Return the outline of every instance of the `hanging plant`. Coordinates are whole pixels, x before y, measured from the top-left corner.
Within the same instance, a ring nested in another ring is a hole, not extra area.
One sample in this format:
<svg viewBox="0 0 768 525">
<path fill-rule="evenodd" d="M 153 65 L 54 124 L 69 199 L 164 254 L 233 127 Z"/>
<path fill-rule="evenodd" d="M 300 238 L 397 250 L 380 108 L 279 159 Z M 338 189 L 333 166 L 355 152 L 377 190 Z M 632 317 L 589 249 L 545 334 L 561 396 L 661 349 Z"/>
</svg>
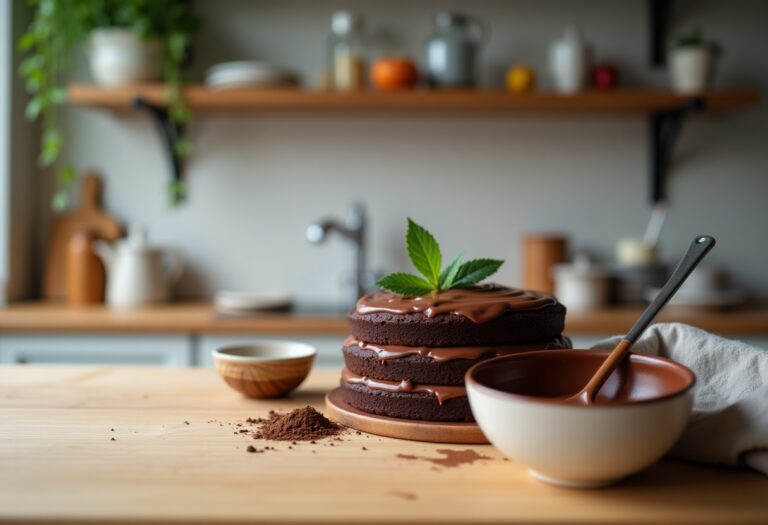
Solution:
<svg viewBox="0 0 768 525">
<path fill-rule="evenodd" d="M 19 47 L 26 56 L 19 67 L 30 97 L 25 113 L 30 120 L 40 119 L 42 127 L 39 163 L 44 168 L 55 166 L 60 157 L 65 139 L 58 117 L 58 106 L 66 102 L 64 77 L 71 63 L 74 47 L 86 42 L 97 29 L 127 29 L 145 41 L 159 44 L 160 66 L 167 85 L 166 96 L 171 120 L 176 124 L 183 125 L 190 121 L 191 114 L 183 96 L 183 69 L 193 37 L 198 27 L 198 21 L 187 0 L 29 0 L 34 9 L 34 17 L 27 31 L 20 40 Z M 72 165 L 68 163 L 56 170 L 57 187 L 52 200 L 53 209 L 60 210 L 68 206 L 69 190 L 77 176 Z M 169 189 L 170 201 L 176 205 L 184 191 L 182 183 L 176 180 Z M 189 156 L 192 147 L 186 139 L 178 139 L 174 145 L 176 155 Z"/>
</svg>

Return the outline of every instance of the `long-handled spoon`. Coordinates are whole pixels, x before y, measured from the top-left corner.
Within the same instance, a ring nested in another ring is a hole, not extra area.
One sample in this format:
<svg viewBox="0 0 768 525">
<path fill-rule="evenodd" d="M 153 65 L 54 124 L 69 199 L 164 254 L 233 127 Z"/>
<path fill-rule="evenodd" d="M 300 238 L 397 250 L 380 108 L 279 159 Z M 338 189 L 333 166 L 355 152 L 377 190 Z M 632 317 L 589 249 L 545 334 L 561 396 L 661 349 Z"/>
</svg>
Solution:
<svg viewBox="0 0 768 525">
<path fill-rule="evenodd" d="M 576 404 L 592 404 L 597 394 L 605 382 L 627 354 L 632 346 L 646 329 L 653 321 L 659 312 L 667 303 L 677 291 L 690 274 L 715 244 L 715 238 L 708 236 L 696 236 L 687 252 L 665 285 L 624 338 L 622 338 L 584 388 L 573 396 L 568 397 L 565 401 Z"/>
</svg>

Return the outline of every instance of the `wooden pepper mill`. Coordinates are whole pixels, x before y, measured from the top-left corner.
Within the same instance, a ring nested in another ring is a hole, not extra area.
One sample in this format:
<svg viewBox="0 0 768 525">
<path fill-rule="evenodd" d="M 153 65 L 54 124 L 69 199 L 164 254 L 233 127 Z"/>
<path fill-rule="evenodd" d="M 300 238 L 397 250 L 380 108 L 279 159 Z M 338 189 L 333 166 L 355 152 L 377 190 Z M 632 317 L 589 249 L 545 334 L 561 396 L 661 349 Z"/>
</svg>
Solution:
<svg viewBox="0 0 768 525">
<path fill-rule="evenodd" d="M 524 237 L 523 242 L 523 286 L 527 289 L 552 294 L 555 290 L 553 271 L 556 264 L 566 261 L 567 253 L 567 238 L 561 235 L 543 234 L 531 234 Z"/>
<path fill-rule="evenodd" d="M 79 230 L 72 235 L 67 245 L 66 275 L 67 295 L 67 301 L 70 306 L 79 306 L 104 302 L 106 276 L 104 267 L 102 262 L 94 250 L 95 235 L 88 230 Z"/>
</svg>

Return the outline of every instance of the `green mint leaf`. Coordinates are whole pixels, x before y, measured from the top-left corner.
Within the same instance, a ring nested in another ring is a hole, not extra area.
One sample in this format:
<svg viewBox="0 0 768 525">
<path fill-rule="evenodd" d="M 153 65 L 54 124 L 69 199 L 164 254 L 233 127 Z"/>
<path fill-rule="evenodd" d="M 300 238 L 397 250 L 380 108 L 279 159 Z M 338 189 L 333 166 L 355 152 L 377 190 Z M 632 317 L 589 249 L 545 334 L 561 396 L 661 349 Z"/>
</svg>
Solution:
<svg viewBox="0 0 768 525">
<path fill-rule="evenodd" d="M 376 286 L 406 296 L 418 296 L 430 293 L 433 289 L 430 283 L 418 276 L 405 273 L 394 273 L 386 276 L 376 282 Z"/>
<path fill-rule="evenodd" d="M 461 266 L 461 262 L 465 253 L 463 251 L 457 255 L 442 272 L 440 275 L 439 284 L 439 290 L 445 290 L 450 289 L 453 285 L 456 277 Z"/>
<path fill-rule="evenodd" d="M 500 268 L 504 261 L 491 259 L 475 259 L 462 264 L 457 274 L 453 283 L 453 288 L 459 288 L 468 287 L 478 283 L 496 272 Z"/>
<path fill-rule="evenodd" d="M 441 269 L 442 265 L 442 257 L 438 243 L 434 238 L 431 233 L 408 218 L 408 228 L 406 238 L 407 249 L 410 258 L 415 268 L 426 278 L 432 289 L 438 289 Z"/>
</svg>

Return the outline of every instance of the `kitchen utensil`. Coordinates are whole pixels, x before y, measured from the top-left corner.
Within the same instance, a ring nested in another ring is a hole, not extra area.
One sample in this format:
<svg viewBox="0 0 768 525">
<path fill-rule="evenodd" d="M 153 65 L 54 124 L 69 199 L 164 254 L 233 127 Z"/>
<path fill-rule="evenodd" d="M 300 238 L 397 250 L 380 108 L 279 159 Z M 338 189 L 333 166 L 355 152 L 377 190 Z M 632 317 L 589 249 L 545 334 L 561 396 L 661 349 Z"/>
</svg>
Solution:
<svg viewBox="0 0 768 525">
<path fill-rule="evenodd" d="M 287 394 L 299 386 L 309 374 L 317 352 L 314 346 L 299 342 L 264 340 L 242 345 L 226 346 L 213 350 L 212 355 L 219 374 L 230 387 L 248 397 L 255 398 L 266 398 L 279 397 Z"/>
<path fill-rule="evenodd" d="M 120 242 L 115 248 L 101 240 L 96 243 L 96 250 L 107 270 L 107 288 L 106 295 L 107 303 L 113 307 L 135 307 L 148 304 L 167 301 L 170 297 L 170 287 L 181 276 L 184 266 L 180 253 L 170 250 L 163 250 L 149 247 L 144 229 L 133 227 L 130 232 L 128 238 Z"/>
<path fill-rule="evenodd" d="M 71 237 L 75 232 L 86 230 L 91 232 L 95 238 L 110 241 L 114 241 L 123 235 L 123 229 L 120 223 L 101 209 L 100 201 L 102 189 L 102 182 L 99 176 L 92 172 L 88 172 L 83 176 L 80 206 L 72 211 L 59 215 L 52 220 L 49 231 L 47 251 L 43 281 L 43 298 L 49 300 L 64 300 L 67 295 L 67 272 L 66 268 L 68 244 Z"/>
<path fill-rule="evenodd" d="M 630 354 L 602 388 L 595 403 L 591 405 L 564 403 L 562 399 L 582 387 L 609 355 L 608 350 L 544 350 L 503 357 L 479 363 L 467 372 L 466 383 L 472 413 L 488 440 L 510 459 L 527 467 L 532 476 L 546 483 L 575 488 L 592 488 L 612 484 L 652 464 L 667 452 L 677 440 L 688 422 L 693 399 L 692 390 L 695 380 L 693 373 L 684 366 L 668 359 L 642 354 Z"/>
<path fill-rule="evenodd" d="M 574 259 L 573 263 L 556 265 L 554 269 L 555 281 L 555 294 L 560 302 L 570 310 L 584 310 L 597 308 L 606 305 L 609 299 L 610 274 L 606 269 L 592 262 L 586 254 L 578 254 Z"/>
<path fill-rule="evenodd" d="M 628 353 L 631 347 L 645 330 L 653 321 L 657 315 L 704 257 L 715 245 L 715 238 L 708 236 L 697 236 L 693 241 L 687 252 L 661 291 L 643 313 L 627 334 L 616 346 L 594 375 L 579 392 L 564 399 L 564 402 L 583 404 L 588 405 L 594 402 L 595 397 L 605 382 Z"/>
<path fill-rule="evenodd" d="M 434 33 L 428 42 L 426 53 L 426 65 L 429 84 L 433 86 L 455 88 L 466 88 L 473 87 L 476 83 L 476 75 L 478 56 L 480 48 L 488 36 L 488 31 L 484 23 L 477 18 L 465 14 L 443 11 L 436 13 L 434 21 Z"/>
<path fill-rule="evenodd" d="M 66 264 L 67 272 L 67 301 L 69 305 L 74 306 L 104 302 L 105 282 L 106 278 L 103 264 L 95 252 L 95 239 L 93 234 L 85 229 L 76 233 L 69 239 Z"/>
<path fill-rule="evenodd" d="M 567 240 L 565 236 L 549 234 L 531 234 L 523 237 L 523 286 L 527 289 L 550 293 L 555 293 L 555 285 L 553 277 L 553 270 L 556 264 L 566 262 L 567 252 Z"/>
<path fill-rule="evenodd" d="M 556 90 L 562 93 L 573 93 L 583 90 L 586 86 L 587 75 L 589 70 L 589 49 L 577 27 L 567 26 L 562 37 L 551 44 L 549 52 L 549 66 Z"/>
<path fill-rule="evenodd" d="M 643 238 L 643 244 L 655 247 L 658 243 L 660 236 L 668 211 L 668 205 L 664 202 L 659 202 L 654 207 Z"/>
</svg>

